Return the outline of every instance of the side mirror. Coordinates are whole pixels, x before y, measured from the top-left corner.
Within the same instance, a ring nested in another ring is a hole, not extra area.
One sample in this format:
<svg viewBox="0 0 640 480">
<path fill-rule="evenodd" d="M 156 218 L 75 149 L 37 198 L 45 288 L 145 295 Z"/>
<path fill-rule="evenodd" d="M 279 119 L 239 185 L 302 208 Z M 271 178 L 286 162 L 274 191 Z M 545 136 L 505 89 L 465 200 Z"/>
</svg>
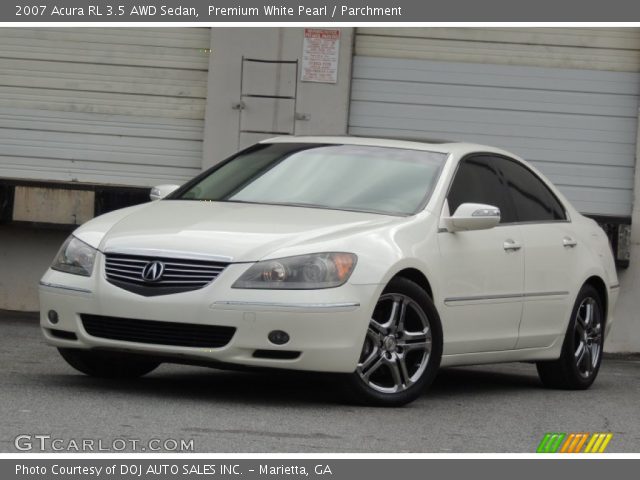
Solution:
<svg viewBox="0 0 640 480">
<path fill-rule="evenodd" d="M 490 229 L 498 225 L 500 221 L 500 212 L 499 208 L 490 205 L 473 203 L 464 203 L 459 206 L 451 217 L 447 217 L 443 219 L 446 227 L 449 232 L 466 231 Z"/>
<path fill-rule="evenodd" d="M 150 200 L 155 201 L 164 198 L 179 188 L 179 185 L 165 184 L 163 185 L 159 185 L 152 188 L 150 192 Z"/>
</svg>

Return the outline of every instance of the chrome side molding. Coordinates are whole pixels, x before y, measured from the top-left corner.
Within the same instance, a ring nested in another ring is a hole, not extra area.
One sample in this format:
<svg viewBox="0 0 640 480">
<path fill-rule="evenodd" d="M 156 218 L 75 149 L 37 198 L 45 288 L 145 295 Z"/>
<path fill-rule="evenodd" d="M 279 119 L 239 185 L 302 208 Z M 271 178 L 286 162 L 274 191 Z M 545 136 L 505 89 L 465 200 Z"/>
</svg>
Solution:
<svg viewBox="0 0 640 480">
<path fill-rule="evenodd" d="M 69 286 L 60 284 L 41 281 L 39 281 L 39 285 L 45 287 L 52 288 L 81 293 L 89 294 L 93 293 L 92 291 L 87 289 L 76 287 Z"/>
</svg>

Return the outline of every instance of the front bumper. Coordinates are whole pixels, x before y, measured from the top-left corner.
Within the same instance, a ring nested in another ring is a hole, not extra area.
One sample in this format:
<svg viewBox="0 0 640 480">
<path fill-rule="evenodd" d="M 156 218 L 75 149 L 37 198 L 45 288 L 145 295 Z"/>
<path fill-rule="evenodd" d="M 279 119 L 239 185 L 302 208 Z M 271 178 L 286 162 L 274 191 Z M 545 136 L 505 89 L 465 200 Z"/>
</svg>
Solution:
<svg viewBox="0 0 640 480">
<path fill-rule="evenodd" d="M 231 264 L 212 283 L 201 289 L 189 292 L 151 297 L 146 297 L 129 292 L 106 282 L 102 255 L 98 255 L 92 277 L 82 277 L 52 270 L 45 272 L 40 284 L 41 327 L 47 343 L 59 347 L 90 349 L 105 349 L 146 354 L 196 364 L 221 362 L 248 366 L 331 372 L 352 372 L 356 367 L 371 314 L 382 286 L 377 285 L 353 285 L 348 283 L 338 288 L 319 290 L 256 290 L 232 289 L 231 284 L 248 268 L 248 264 Z M 236 331 L 229 343 L 221 348 L 180 347 L 100 338 L 86 333 L 80 314 L 87 314 L 146 320 L 236 327 Z M 254 356 L 256 350 L 301 352 L 295 359 L 258 358 Z M 285 345 L 274 345 L 267 337 L 272 330 L 281 330 L 289 333 L 290 339 Z M 57 312 L 58 322 L 54 324 L 47 318 L 50 310 Z M 73 333 L 77 339 L 61 338 L 60 332 Z"/>
</svg>

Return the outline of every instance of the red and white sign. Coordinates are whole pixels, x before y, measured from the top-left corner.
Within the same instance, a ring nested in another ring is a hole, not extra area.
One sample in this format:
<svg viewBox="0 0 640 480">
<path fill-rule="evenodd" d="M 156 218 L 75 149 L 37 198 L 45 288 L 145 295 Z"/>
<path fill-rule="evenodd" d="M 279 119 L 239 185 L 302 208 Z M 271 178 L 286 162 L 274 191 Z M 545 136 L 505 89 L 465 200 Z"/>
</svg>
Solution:
<svg viewBox="0 0 640 480">
<path fill-rule="evenodd" d="M 306 82 L 337 83 L 337 75 L 339 55 L 340 29 L 323 29 L 305 28 L 304 34 L 303 51 L 301 80 Z"/>
</svg>

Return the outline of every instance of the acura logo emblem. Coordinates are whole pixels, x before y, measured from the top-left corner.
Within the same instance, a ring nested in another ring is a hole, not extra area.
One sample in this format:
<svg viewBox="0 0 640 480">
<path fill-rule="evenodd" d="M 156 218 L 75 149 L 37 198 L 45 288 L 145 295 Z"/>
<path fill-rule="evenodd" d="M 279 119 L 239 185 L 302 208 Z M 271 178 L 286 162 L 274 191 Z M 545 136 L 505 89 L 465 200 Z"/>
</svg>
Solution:
<svg viewBox="0 0 640 480">
<path fill-rule="evenodd" d="M 165 266 L 162 262 L 158 261 L 152 261 L 145 265 L 142 271 L 142 279 L 148 282 L 153 282 L 158 281 L 162 277 L 164 270 Z"/>
</svg>

